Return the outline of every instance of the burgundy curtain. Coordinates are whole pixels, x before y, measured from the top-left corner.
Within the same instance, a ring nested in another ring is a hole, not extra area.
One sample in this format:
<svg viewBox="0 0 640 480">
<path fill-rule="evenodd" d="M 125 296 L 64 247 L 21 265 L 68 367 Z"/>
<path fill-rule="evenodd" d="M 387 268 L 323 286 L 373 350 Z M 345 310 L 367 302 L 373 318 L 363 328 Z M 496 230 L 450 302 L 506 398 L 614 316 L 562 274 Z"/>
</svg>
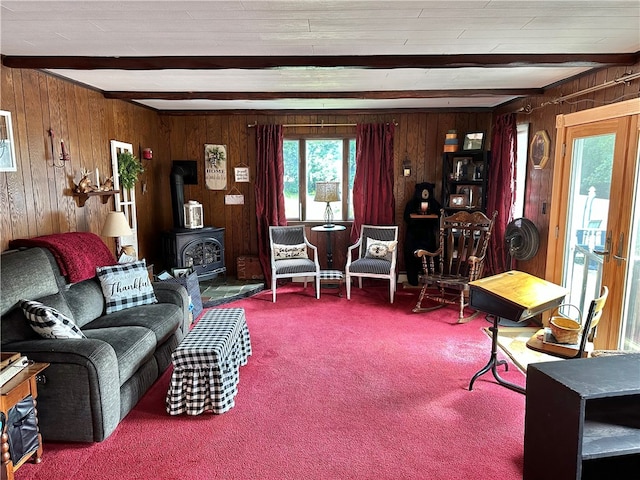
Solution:
<svg viewBox="0 0 640 480">
<path fill-rule="evenodd" d="M 387 124 L 357 124 L 357 130 L 356 167 L 353 190 L 354 220 L 351 233 L 351 240 L 355 243 L 360 233 L 361 225 L 365 224 L 382 225 L 394 225 L 395 202 L 393 189 L 394 185 L 394 165 L 393 140 L 395 127 L 393 123 Z"/>
<path fill-rule="evenodd" d="M 268 229 L 269 225 L 278 226 L 287 224 L 285 213 L 284 192 L 283 131 L 282 125 L 257 125 L 256 130 L 256 172 L 255 191 L 258 243 L 258 254 L 267 285 L 271 283 L 271 272 L 269 252 L 269 234 Z"/>
<path fill-rule="evenodd" d="M 492 154 L 489 169 L 487 207 L 487 214 L 491 215 L 494 211 L 498 212 L 488 250 L 488 260 L 486 273 L 490 275 L 505 272 L 506 255 L 505 234 L 506 227 L 513 218 L 513 206 L 515 201 L 516 155 L 517 127 L 515 114 L 507 114 L 498 117 L 494 126 L 491 147 Z"/>
</svg>

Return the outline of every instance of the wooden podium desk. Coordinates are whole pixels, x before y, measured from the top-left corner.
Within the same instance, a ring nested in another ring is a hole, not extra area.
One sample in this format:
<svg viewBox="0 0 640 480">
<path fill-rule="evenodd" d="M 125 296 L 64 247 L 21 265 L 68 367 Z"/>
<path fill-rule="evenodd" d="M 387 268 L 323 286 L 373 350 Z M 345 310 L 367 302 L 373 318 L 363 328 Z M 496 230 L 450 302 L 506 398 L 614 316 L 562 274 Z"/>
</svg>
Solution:
<svg viewBox="0 0 640 480">
<path fill-rule="evenodd" d="M 470 282 L 470 297 L 469 301 L 470 307 L 493 316 L 493 326 L 489 328 L 492 335 L 491 355 L 487 364 L 472 377 L 468 390 L 472 390 L 475 379 L 491 370 L 498 383 L 517 392 L 525 393 L 525 389 L 501 378 L 496 367 L 503 364 L 508 368 L 506 360 L 497 360 L 497 343 L 499 318 L 504 318 L 518 322 L 522 321 L 554 308 L 561 304 L 568 290 L 560 286 L 524 272 L 513 271 L 503 273 Z"/>
</svg>

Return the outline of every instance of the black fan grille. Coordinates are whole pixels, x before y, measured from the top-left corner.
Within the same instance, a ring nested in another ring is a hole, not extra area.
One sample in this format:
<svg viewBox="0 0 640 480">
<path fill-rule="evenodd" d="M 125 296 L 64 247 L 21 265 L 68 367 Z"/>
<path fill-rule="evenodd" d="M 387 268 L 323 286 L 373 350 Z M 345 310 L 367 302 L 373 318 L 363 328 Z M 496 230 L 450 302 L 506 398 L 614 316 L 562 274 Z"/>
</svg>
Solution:
<svg viewBox="0 0 640 480">
<path fill-rule="evenodd" d="M 508 224 L 505 233 L 505 240 L 508 246 L 509 256 L 514 259 L 521 260 L 528 260 L 535 256 L 538 250 L 539 244 L 539 233 L 535 225 L 529 220 L 525 218 L 520 218 L 514 220 Z"/>
</svg>

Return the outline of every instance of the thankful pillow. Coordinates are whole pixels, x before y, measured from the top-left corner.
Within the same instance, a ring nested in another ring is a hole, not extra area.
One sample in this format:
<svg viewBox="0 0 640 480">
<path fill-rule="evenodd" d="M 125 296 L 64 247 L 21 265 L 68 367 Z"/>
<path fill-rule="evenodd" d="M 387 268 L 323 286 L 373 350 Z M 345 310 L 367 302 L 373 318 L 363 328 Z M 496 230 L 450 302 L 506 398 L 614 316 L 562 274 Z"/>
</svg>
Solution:
<svg viewBox="0 0 640 480">
<path fill-rule="evenodd" d="M 303 243 L 304 244 L 291 245 L 273 244 L 272 248 L 273 254 L 275 260 L 290 259 L 308 258 L 307 250 L 307 246 Z"/>
<path fill-rule="evenodd" d="M 47 306 L 38 301 L 20 300 L 19 305 L 23 311 L 32 329 L 41 336 L 45 338 L 86 338 L 82 331 L 77 327 L 73 321 L 52 307 Z"/>
<path fill-rule="evenodd" d="M 96 270 L 106 302 L 106 314 L 136 306 L 158 303 L 150 280 L 145 261 L 142 260 L 126 264 L 121 264 L 112 266 L 98 267 Z"/>
<path fill-rule="evenodd" d="M 392 253 L 395 249 L 397 245 L 397 241 L 385 241 L 368 238 L 366 240 L 366 251 L 365 258 L 370 258 L 383 259 L 388 261 L 392 261 Z"/>
</svg>

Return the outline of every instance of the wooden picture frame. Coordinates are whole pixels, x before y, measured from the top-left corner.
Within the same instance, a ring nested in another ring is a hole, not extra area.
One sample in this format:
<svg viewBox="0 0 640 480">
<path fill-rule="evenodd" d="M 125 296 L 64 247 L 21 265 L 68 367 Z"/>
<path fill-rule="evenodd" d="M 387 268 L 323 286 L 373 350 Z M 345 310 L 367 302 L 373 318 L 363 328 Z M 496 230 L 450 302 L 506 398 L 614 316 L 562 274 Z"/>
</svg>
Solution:
<svg viewBox="0 0 640 480">
<path fill-rule="evenodd" d="M 15 150 L 15 146 L 12 128 L 11 113 L 8 111 L 0 110 L 0 172 L 17 172 L 17 166 Z"/>
<path fill-rule="evenodd" d="M 238 166 L 234 167 L 234 174 L 235 182 L 238 183 L 246 183 L 250 182 L 250 178 L 249 167 L 247 166 Z"/>
<path fill-rule="evenodd" d="M 468 196 L 465 194 L 451 194 L 449 197 L 449 206 L 453 208 L 463 208 L 467 207 L 468 200 Z"/>
<path fill-rule="evenodd" d="M 451 175 L 452 179 L 457 181 L 459 180 L 468 179 L 469 171 L 471 165 L 473 165 L 473 161 L 472 157 L 455 157 L 455 161 L 453 163 L 453 171 Z"/>
<path fill-rule="evenodd" d="M 477 185 L 465 185 L 463 186 L 458 186 L 456 193 L 464 195 L 467 199 L 465 207 L 475 208 L 476 207 L 481 207 L 483 203 L 482 194 L 482 187 Z"/>
<path fill-rule="evenodd" d="M 550 151 L 550 138 L 545 130 L 539 130 L 534 135 L 531 141 L 529 151 L 529 159 L 534 169 L 543 169 L 546 165 L 549 159 Z"/>
<path fill-rule="evenodd" d="M 479 131 L 477 132 L 472 132 L 465 134 L 462 147 L 462 151 L 482 151 L 484 148 L 485 136 L 484 132 Z"/>
</svg>

